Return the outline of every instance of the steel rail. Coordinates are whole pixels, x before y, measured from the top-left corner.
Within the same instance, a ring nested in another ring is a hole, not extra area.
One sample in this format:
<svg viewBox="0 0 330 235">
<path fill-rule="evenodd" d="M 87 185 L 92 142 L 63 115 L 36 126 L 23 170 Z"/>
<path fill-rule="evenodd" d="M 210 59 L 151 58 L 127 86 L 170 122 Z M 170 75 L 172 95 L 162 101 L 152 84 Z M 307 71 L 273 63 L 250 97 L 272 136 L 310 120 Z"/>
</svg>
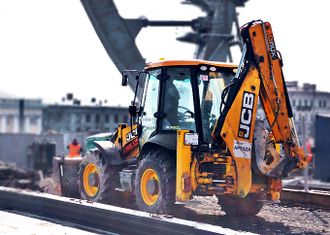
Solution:
<svg viewBox="0 0 330 235">
<path fill-rule="evenodd" d="M 281 194 L 281 201 L 283 202 L 296 203 L 312 205 L 324 207 L 326 208 L 330 208 L 330 196 L 329 192 L 323 191 L 316 191 L 312 190 L 308 191 L 307 192 L 303 190 L 292 189 L 284 188 Z"/>
<path fill-rule="evenodd" d="M 330 191 L 330 187 L 326 186 L 318 185 L 310 185 L 308 186 L 310 191 L 315 191 L 328 192 Z M 304 185 L 290 185 L 288 186 L 287 186 L 283 189 L 289 189 L 304 190 Z"/>
<path fill-rule="evenodd" d="M 25 212 L 51 218 L 58 219 L 62 221 L 69 222 L 114 233 L 123 234 L 237 234 L 241 233 L 234 230 L 214 225 L 186 220 L 172 217 L 151 214 L 144 212 L 86 201 L 78 199 L 72 199 L 43 193 L 29 192 L 22 190 L 4 187 L 0 187 L 0 207 L 3 209 L 8 209 Z M 243 233 L 247 235 L 252 233 Z"/>
</svg>

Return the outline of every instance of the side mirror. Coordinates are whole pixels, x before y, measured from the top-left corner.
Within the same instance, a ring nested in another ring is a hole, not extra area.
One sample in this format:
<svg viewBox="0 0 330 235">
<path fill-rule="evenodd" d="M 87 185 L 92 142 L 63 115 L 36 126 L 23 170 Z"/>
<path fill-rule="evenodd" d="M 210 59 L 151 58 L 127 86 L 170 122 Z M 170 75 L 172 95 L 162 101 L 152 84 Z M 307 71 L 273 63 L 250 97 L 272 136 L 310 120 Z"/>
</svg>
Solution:
<svg viewBox="0 0 330 235">
<path fill-rule="evenodd" d="M 135 117 L 137 113 L 137 109 L 135 105 L 130 105 L 129 108 L 129 113 L 131 117 Z"/>
<path fill-rule="evenodd" d="M 141 137 L 142 133 L 143 130 L 142 125 L 139 124 L 137 128 L 138 137 Z"/>
<path fill-rule="evenodd" d="M 127 86 L 128 84 L 128 77 L 130 73 L 130 75 L 137 74 L 139 77 L 139 71 L 137 70 L 124 70 L 121 72 L 122 76 L 122 86 Z"/>
<path fill-rule="evenodd" d="M 122 74 L 122 81 L 121 85 L 123 86 L 127 86 L 128 82 L 128 75 L 126 74 Z"/>
</svg>

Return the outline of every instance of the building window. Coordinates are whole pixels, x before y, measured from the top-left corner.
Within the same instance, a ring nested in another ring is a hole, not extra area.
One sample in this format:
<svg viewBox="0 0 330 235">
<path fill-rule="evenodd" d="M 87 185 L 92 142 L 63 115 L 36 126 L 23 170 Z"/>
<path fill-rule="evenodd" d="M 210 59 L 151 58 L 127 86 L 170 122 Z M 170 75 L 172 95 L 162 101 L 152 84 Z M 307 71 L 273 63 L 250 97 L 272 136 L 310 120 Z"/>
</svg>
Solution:
<svg viewBox="0 0 330 235">
<path fill-rule="evenodd" d="M 295 104 L 296 100 L 294 98 L 292 104 L 293 106 L 297 105 Z"/>
<path fill-rule="evenodd" d="M 14 116 L 12 115 L 8 115 L 6 121 L 6 125 L 13 125 L 14 120 Z"/>
<path fill-rule="evenodd" d="M 300 124 L 296 125 L 297 129 L 297 133 L 298 135 L 302 135 L 302 129 Z"/>
<path fill-rule="evenodd" d="M 301 107 L 302 105 L 302 103 L 300 99 L 298 101 L 298 106 Z"/>
<path fill-rule="evenodd" d="M 86 114 L 86 121 L 88 124 L 91 120 L 91 118 L 90 114 Z"/>
<path fill-rule="evenodd" d="M 326 107 L 327 105 L 326 100 L 324 100 L 323 103 L 323 107 Z"/>
<path fill-rule="evenodd" d="M 322 107 L 322 102 L 323 101 L 319 100 L 319 107 Z"/>
<path fill-rule="evenodd" d="M 304 101 L 304 106 L 307 107 L 308 105 L 308 103 L 306 99 Z"/>
<path fill-rule="evenodd" d="M 118 119 L 118 114 L 115 114 L 114 118 L 114 122 L 117 123 L 118 123 L 119 117 Z"/>
<path fill-rule="evenodd" d="M 37 118 L 37 116 L 33 116 L 31 117 L 30 118 L 30 125 L 37 125 L 38 116 Z"/>
<path fill-rule="evenodd" d="M 109 123 L 109 115 L 107 113 L 105 116 L 105 122 L 108 123 Z"/>
<path fill-rule="evenodd" d="M 100 115 L 98 114 L 96 114 L 95 118 L 95 122 L 98 123 L 100 122 Z"/>
</svg>

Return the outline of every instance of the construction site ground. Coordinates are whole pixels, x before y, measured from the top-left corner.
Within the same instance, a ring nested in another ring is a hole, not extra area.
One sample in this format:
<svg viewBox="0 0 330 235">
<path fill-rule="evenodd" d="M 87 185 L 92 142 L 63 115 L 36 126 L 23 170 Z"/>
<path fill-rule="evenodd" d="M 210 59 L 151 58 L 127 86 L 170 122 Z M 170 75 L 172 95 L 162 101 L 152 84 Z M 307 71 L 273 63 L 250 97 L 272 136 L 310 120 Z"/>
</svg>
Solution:
<svg viewBox="0 0 330 235">
<path fill-rule="evenodd" d="M 217 225 L 239 231 L 251 232 L 261 234 L 330 234 L 330 208 L 320 208 L 308 205 L 286 204 L 267 204 L 256 217 L 247 218 L 226 216 L 221 210 L 216 197 L 194 197 L 191 204 L 187 205 L 176 213 L 175 216 L 183 218 Z"/>
<path fill-rule="evenodd" d="M 213 197 L 194 197 L 189 205 L 178 205 L 173 215 L 164 216 L 167 218 L 172 218 L 172 216 L 190 221 L 195 221 L 219 226 L 232 231 L 253 233 L 258 234 L 330 234 L 330 208 L 324 208 L 308 205 L 288 204 L 278 203 L 266 204 L 259 214 L 254 217 L 238 217 L 226 216 L 217 203 L 217 199 L 214 195 Z M 0 234 L 46 234 L 52 234 L 51 232 L 56 231 L 56 234 L 88 234 L 87 232 L 99 234 L 105 234 L 105 231 L 96 231 L 90 228 L 79 225 L 85 223 L 80 223 L 79 216 L 77 222 L 68 224 L 67 220 L 59 218 L 57 220 L 45 218 L 21 212 L 6 209 L 0 211 Z M 80 199 L 65 198 L 57 197 L 61 200 L 72 202 L 72 211 L 77 205 L 85 202 Z M 101 207 L 91 202 L 86 202 L 89 207 Z M 118 208 L 115 210 L 125 211 L 125 208 Z M 45 194 L 48 199 L 54 196 Z M 17 195 L 20 200 L 26 200 Z M 18 190 L 17 193 L 23 193 L 23 191 Z M 40 193 L 41 198 L 44 193 Z M 37 192 L 32 195 L 38 195 Z M 4 197 L 5 201 L 9 199 Z M 150 215 L 154 217 L 158 215 Z"/>
<path fill-rule="evenodd" d="M 261 234 L 330 234 L 330 208 L 318 207 L 307 205 L 275 203 L 266 205 L 256 217 L 248 218 L 226 216 L 217 203 L 217 198 L 215 197 L 195 197 L 189 204 L 184 206 L 180 205 L 174 215 L 175 217 L 217 225 L 239 231 L 249 232 Z M 37 172 L 34 174 L 0 162 L 0 176 L 1 180 L 0 184 L 7 186 L 29 188 L 34 191 L 37 188 L 41 188 L 45 191 L 52 194 L 59 194 L 56 185 L 59 185 L 51 178 L 47 178 L 39 182 Z M 51 228 L 55 227 L 59 234 L 72 234 L 70 227 L 76 227 L 73 225 L 60 225 L 45 221 L 31 218 L 14 214 L 8 214 L 8 212 L 0 211 L 0 222 L 1 229 L 0 234 L 14 234 L 22 229 L 19 224 L 25 224 L 24 220 L 30 225 L 31 231 L 36 231 L 38 235 L 46 228 Z M 33 234 L 23 228 L 26 234 Z M 18 224 L 14 221 L 23 221 Z M 67 233 L 67 228 L 70 232 Z"/>
</svg>

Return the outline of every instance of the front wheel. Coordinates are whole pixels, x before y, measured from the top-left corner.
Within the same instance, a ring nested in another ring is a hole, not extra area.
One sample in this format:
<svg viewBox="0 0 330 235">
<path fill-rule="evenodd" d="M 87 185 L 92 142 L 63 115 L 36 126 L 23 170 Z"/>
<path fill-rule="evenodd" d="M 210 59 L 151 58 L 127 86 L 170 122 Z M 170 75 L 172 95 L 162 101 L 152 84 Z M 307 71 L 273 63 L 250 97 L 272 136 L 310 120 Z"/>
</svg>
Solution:
<svg viewBox="0 0 330 235">
<path fill-rule="evenodd" d="M 82 162 L 80 163 L 79 176 L 79 186 L 80 190 L 81 198 L 87 200 L 105 203 L 118 203 L 120 196 L 118 192 L 114 190 L 118 185 L 119 179 L 118 170 L 115 166 L 111 166 L 106 163 L 99 151 L 95 151 L 91 152 L 88 152 L 83 158 Z"/>
<path fill-rule="evenodd" d="M 229 195 L 218 196 L 218 203 L 221 207 L 221 209 L 227 214 L 225 215 L 234 216 L 254 216 L 258 214 L 262 208 L 263 206 L 262 195 L 256 194 L 249 194 L 248 196 L 243 198 L 241 197 Z"/>
<path fill-rule="evenodd" d="M 169 213 L 174 205 L 175 201 L 175 178 L 176 170 L 175 159 L 168 151 L 162 150 L 151 150 L 140 163 L 137 171 L 135 184 L 135 188 L 136 202 L 139 209 L 145 211 L 152 213 Z"/>
</svg>

